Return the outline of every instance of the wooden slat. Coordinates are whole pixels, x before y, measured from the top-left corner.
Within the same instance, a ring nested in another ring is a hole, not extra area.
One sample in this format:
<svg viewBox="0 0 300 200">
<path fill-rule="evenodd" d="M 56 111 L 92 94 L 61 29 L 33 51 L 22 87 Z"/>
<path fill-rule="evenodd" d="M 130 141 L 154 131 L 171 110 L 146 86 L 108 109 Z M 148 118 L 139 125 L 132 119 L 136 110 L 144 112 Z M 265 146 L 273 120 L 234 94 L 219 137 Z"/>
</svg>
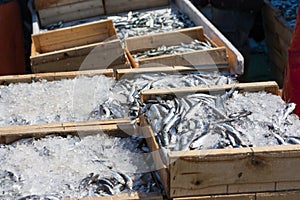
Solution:
<svg viewBox="0 0 300 200">
<path fill-rule="evenodd" d="M 200 69 L 198 69 L 194 67 L 180 66 L 172 66 L 170 67 L 159 67 L 161 68 L 153 67 L 142 68 L 126 69 L 120 69 L 116 70 L 116 79 L 119 80 L 122 78 L 128 79 L 132 78 L 136 75 L 140 74 L 157 73 L 176 74 L 184 72 L 194 72 Z"/>
<path fill-rule="evenodd" d="M 44 124 L 34 125 L 12 126 L 0 127 L 0 144 L 8 144 L 12 142 L 23 138 L 32 137 L 40 138 L 50 134 L 81 134 L 81 136 L 93 134 L 99 132 L 107 132 L 113 134 L 121 131 L 117 126 L 125 124 L 130 124 L 131 120 L 129 119 L 115 119 L 113 120 L 101 120 L 97 121 L 75 122 L 66 122 L 56 123 Z"/>
<path fill-rule="evenodd" d="M 126 12 L 134 10 L 149 8 L 163 6 L 169 5 L 169 0 L 143 0 L 145 1 L 137 0 L 104 0 L 105 10 L 106 8 L 106 14 L 113 14 L 122 12 Z"/>
<path fill-rule="evenodd" d="M 224 37 L 220 31 L 216 28 L 214 26 L 189 0 L 174 0 L 174 1 L 176 5 L 180 10 L 180 11 L 184 13 L 193 21 L 195 25 L 199 26 L 203 26 L 205 34 L 210 38 L 219 46 L 225 46 L 227 50 L 229 63 L 230 68 L 233 73 L 239 74 L 243 74 L 244 68 L 244 59 L 240 52 L 229 42 L 227 38 Z"/>
<path fill-rule="evenodd" d="M 140 36 L 128 38 L 125 39 L 125 45 L 127 49 L 131 52 L 140 52 L 149 49 L 156 48 L 162 45 L 171 46 L 180 44 L 181 42 L 185 43 L 189 43 L 196 39 L 203 41 L 205 39 L 202 25 L 198 27 L 190 28 L 180 30 L 161 33 L 152 34 L 150 35 Z"/>
<path fill-rule="evenodd" d="M 256 196 L 256 200 L 299 200 L 300 192 L 300 191 L 296 191 L 292 192 L 287 192 L 271 193 L 267 193 L 257 194 Z"/>
<path fill-rule="evenodd" d="M 112 69 L 105 69 L 103 70 L 99 70 L 79 71 L 64 72 L 48 73 L 33 74 L 19 75 L 12 75 L 0 76 L 0 85 L 5 85 L 13 83 L 30 83 L 33 81 L 38 81 L 42 79 L 49 81 L 60 80 L 65 79 L 74 78 L 78 76 L 86 76 L 90 77 L 98 75 L 104 75 L 110 77 L 114 77 L 114 73 Z"/>
<path fill-rule="evenodd" d="M 52 7 L 58 7 L 63 5 L 72 4 L 85 1 L 86 0 L 46 0 L 48 1 L 42 0 L 34 0 L 35 7 L 37 10 L 44 9 Z"/>
<path fill-rule="evenodd" d="M 44 26 L 55 23 L 58 23 L 59 21 L 66 22 L 77 20 L 94 17 L 102 15 L 104 15 L 104 8 L 101 0 L 88 0 L 86 1 L 79 1 L 74 3 L 61 5 L 57 6 L 53 6 L 43 9 L 41 9 L 38 11 L 40 19 L 41 25 Z"/>
<path fill-rule="evenodd" d="M 224 195 L 201 196 L 197 197 L 191 197 L 177 198 L 173 198 L 173 200 L 295 200 L 297 199 L 298 200 L 300 195 L 300 191 L 291 191 L 287 192 L 278 192 L 262 193 L 244 194 Z"/>
<path fill-rule="evenodd" d="M 274 182 L 270 182 L 272 183 L 259 183 L 241 184 L 242 183 L 232 184 L 228 185 L 228 190 L 227 192 L 232 194 L 233 193 L 246 193 L 255 191 L 256 192 L 273 191 L 277 190 L 276 189 L 276 183 Z"/>
<path fill-rule="evenodd" d="M 255 200 L 255 194 L 238 194 L 236 195 L 227 195 L 211 196 L 194 197 L 175 198 L 172 199 L 174 200 Z"/>
<path fill-rule="evenodd" d="M 300 175 L 297 167 L 290 167 L 293 166 L 299 166 L 300 162 L 300 145 L 288 145 L 284 146 L 262 147 L 247 148 L 224 150 L 210 150 L 205 152 L 205 155 L 200 151 L 189 151 L 184 153 L 184 157 L 182 152 L 170 152 L 170 159 L 173 164 L 170 170 L 171 190 L 171 195 L 174 197 L 179 196 L 198 195 L 200 191 L 206 192 L 210 187 L 223 186 L 221 185 L 229 186 L 233 184 L 255 184 L 285 181 L 300 181 Z M 207 194 L 215 194 L 219 193 L 219 189 L 211 192 Z M 262 189 L 263 191 L 270 191 L 269 187 Z M 254 191 L 249 192 L 256 192 L 254 187 Z"/>
<path fill-rule="evenodd" d="M 194 66 L 201 70 L 201 66 L 205 69 L 209 68 L 213 69 L 217 71 L 220 69 L 218 68 L 224 69 L 228 68 L 228 59 L 226 49 L 225 47 L 218 47 L 220 48 L 216 48 L 207 50 L 200 50 L 195 52 L 185 53 L 173 55 L 163 55 L 158 57 L 154 57 L 142 59 L 140 59 L 139 63 L 139 67 L 144 68 L 142 67 L 147 67 L 151 66 L 155 67 L 179 65 L 186 66 Z"/>
<path fill-rule="evenodd" d="M 121 44 L 120 40 L 113 40 L 113 41 L 97 43 L 73 48 L 56 51 L 49 53 L 42 54 L 35 56 L 31 56 L 32 71 L 35 73 L 50 72 L 69 71 L 84 70 L 88 70 L 103 69 L 110 68 L 117 65 L 126 65 L 128 62 Z"/>
<path fill-rule="evenodd" d="M 32 39 L 36 49 L 37 53 L 45 53 L 65 49 L 85 45 L 102 42 L 106 40 L 107 41 L 113 40 L 117 38 L 116 33 L 113 27 L 113 24 L 111 20 L 101 20 L 99 21 L 93 22 L 81 25 L 70 27 L 60 29 L 32 35 Z M 114 30 L 108 30 L 112 28 Z"/>
<path fill-rule="evenodd" d="M 155 97 L 159 96 L 163 98 L 169 98 L 169 96 L 175 96 L 173 95 L 180 96 L 195 93 L 214 93 L 212 94 L 220 93 L 224 93 L 224 92 L 229 90 L 233 87 L 235 86 L 237 91 L 238 90 L 242 92 L 252 92 L 265 91 L 273 94 L 278 95 L 279 89 L 279 88 L 276 82 L 272 81 L 267 81 L 269 82 L 263 82 L 245 83 L 231 84 L 219 86 L 200 86 L 194 87 L 178 88 L 160 89 L 156 89 L 146 90 L 141 92 L 141 97 L 142 101 L 148 100 L 151 99 L 155 99 Z"/>
</svg>

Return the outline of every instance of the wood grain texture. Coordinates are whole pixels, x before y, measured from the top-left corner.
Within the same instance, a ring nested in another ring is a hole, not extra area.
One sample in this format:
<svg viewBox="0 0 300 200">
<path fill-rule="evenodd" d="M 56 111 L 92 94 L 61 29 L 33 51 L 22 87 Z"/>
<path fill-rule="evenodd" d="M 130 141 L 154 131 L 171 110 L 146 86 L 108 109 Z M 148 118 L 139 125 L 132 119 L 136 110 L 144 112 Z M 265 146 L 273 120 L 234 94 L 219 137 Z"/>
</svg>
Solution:
<svg viewBox="0 0 300 200">
<path fill-rule="evenodd" d="M 231 187 L 231 185 L 244 184 L 258 184 L 254 187 L 248 187 L 247 192 L 266 191 L 275 191 L 275 182 L 287 182 L 300 181 L 300 174 L 298 168 L 289 166 L 299 166 L 300 162 L 300 145 L 287 145 L 285 146 L 279 146 L 259 147 L 224 150 L 209 150 L 204 152 L 200 151 L 176 152 L 171 152 L 170 155 L 171 166 L 170 170 L 171 190 L 170 194 L 174 197 L 181 196 L 205 194 L 216 194 L 221 193 L 219 189 L 215 189 L 222 186 L 229 188 L 225 193 L 237 193 L 241 190 L 236 187 Z M 273 189 L 271 184 L 267 183 L 273 183 Z M 213 190 L 209 188 L 214 188 Z"/>
<path fill-rule="evenodd" d="M 14 83 L 30 83 L 33 81 L 45 80 L 50 81 L 66 79 L 70 79 L 74 78 L 78 76 L 83 76 L 92 77 L 98 75 L 102 75 L 110 77 L 114 77 L 114 71 L 111 69 L 106 69 L 102 70 L 96 70 L 78 71 L 64 72 L 44 73 L 31 74 L 21 75 L 12 75 L 0 76 L 0 85 L 6 85 Z"/>
<path fill-rule="evenodd" d="M 122 12 L 126 12 L 136 10 L 150 8 L 156 7 L 169 5 L 169 0 L 143 0 L 145 1 L 137 0 L 104 0 L 105 10 L 106 10 L 106 14 L 113 14 Z"/>
<path fill-rule="evenodd" d="M 124 125 L 130 125 L 131 119 L 115 119 L 113 120 L 86 121 L 84 122 L 67 122 L 44 124 L 32 125 L 14 126 L 10 126 L 0 127 L 0 144 L 8 144 L 14 141 L 24 138 L 32 137 L 39 138 L 47 136 L 45 135 L 56 134 L 62 135 L 71 134 L 80 134 L 80 136 L 84 136 L 103 132 L 112 134 L 116 135 L 120 135 L 119 133 L 122 132 L 119 126 Z M 132 131 L 134 131 L 133 127 L 130 126 Z M 125 136 L 125 132 L 121 134 Z"/>
<path fill-rule="evenodd" d="M 38 10 L 41 26 L 46 26 L 48 25 L 57 23 L 61 21 L 62 22 L 67 22 L 72 21 L 89 18 L 103 15 L 105 14 L 104 7 L 102 1 L 103 0 L 96 0 L 76 1 L 72 1 L 68 0 L 63 2 L 58 3 L 48 4 L 48 8 L 47 5 L 42 5 L 38 4 L 38 5 L 46 7 Z"/>
<path fill-rule="evenodd" d="M 96 43 L 88 45 L 55 51 L 48 53 L 40 54 L 36 56 L 31 56 L 31 68 L 34 73 L 55 72 L 71 71 L 82 70 L 95 70 L 102 69 L 111 68 L 115 66 L 122 66 L 124 65 L 130 67 L 126 64 L 129 62 L 122 47 L 120 40 L 114 40 L 112 41 Z"/>
<path fill-rule="evenodd" d="M 92 22 L 80 25 L 54 30 L 32 35 L 32 39 L 37 53 L 41 54 L 70 48 L 77 47 L 85 45 L 107 41 L 115 40 L 117 37 L 116 31 L 111 20 L 98 20 L 100 21 Z"/>
</svg>

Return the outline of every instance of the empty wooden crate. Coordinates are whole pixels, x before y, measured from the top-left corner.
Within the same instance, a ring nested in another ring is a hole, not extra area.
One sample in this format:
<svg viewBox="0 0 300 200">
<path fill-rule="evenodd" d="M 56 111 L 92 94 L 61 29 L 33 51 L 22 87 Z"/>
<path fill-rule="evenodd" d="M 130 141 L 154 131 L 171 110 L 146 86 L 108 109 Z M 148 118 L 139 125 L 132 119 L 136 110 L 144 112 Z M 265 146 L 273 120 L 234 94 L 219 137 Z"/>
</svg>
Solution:
<svg viewBox="0 0 300 200">
<path fill-rule="evenodd" d="M 218 47 L 211 39 L 207 37 L 204 33 L 203 27 L 196 27 L 181 30 L 155 34 L 145 36 L 135 37 L 129 38 L 125 40 L 125 44 L 127 53 L 133 67 L 166 66 L 196 66 L 200 68 L 209 66 L 213 69 L 224 68 L 229 68 L 227 52 L 225 47 Z M 164 47 L 171 48 L 176 45 L 188 45 L 196 41 L 200 42 L 207 43 L 212 47 L 209 49 L 195 50 L 188 52 L 183 51 L 179 53 L 166 55 L 152 55 L 145 58 L 140 58 L 136 61 L 135 54 L 142 54 L 147 51 L 151 51 L 158 48 Z"/>
<path fill-rule="evenodd" d="M 32 70 L 34 73 L 45 72 L 72 71 L 79 70 L 85 70 L 111 68 L 117 66 L 121 66 L 127 63 L 126 57 L 120 41 L 117 37 L 116 31 L 111 20 L 102 20 L 94 22 L 76 26 L 46 32 L 32 35 L 32 39 L 33 43 L 32 47 L 31 60 Z"/>
</svg>

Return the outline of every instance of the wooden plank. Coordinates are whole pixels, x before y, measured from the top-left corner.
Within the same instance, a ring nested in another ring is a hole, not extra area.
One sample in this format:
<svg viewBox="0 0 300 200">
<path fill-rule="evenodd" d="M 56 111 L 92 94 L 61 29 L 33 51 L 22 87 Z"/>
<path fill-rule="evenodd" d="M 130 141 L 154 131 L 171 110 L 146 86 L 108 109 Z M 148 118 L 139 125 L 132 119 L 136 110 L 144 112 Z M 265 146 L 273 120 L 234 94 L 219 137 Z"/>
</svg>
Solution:
<svg viewBox="0 0 300 200">
<path fill-rule="evenodd" d="M 237 194 L 235 195 L 223 195 L 215 196 L 217 195 L 211 196 L 194 197 L 175 198 L 172 199 L 174 200 L 256 200 L 255 194 Z"/>
<path fill-rule="evenodd" d="M 300 145 L 287 145 L 285 146 L 263 147 L 246 148 L 225 150 L 210 150 L 205 152 L 205 155 L 200 151 L 194 151 L 182 152 L 170 152 L 170 158 L 172 165 L 170 170 L 171 190 L 171 195 L 176 196 L 198 195 L 201 190 L 205 193 L 210 187 L 235 184 L 255 184 L 285 181 L 300 181 L 300 175 L 298 172 L 298 168 L 289 166 L 298 166 L 300 163 Z M 215 194 L 219 192 L 219 190 L 214 190 L 209 194 Z M 262 189 L 263 191 L 270 191 L 269 187 Z M 249 192 L 256 192 L 254 187 L 254 191 Z"/>
<path fill-rule="evenodd" d="M 104 8 L 102 2 L 103 1 L 95 0 L 89 0 L 85 1 L 79 1 L 74 3 L 56 6 L 52 6 L 44 9 L 41 9 L 38 11 L 41 25 L 44 26 L 55 23 L 58 23 L 59 21 L 66 22 L 77 20 L 94 17 L 102 15 L 104 15 Z"/>
<path fill-rule="evenodd" d="M 84 70 L 88 70 L 103 69 L 110 68 L 117 65 L 126 65 L 128 62 L 121 44 L 120 40 L 113 40 L 113 41 L 97 43 L 68 49 L 42 54 L 35 56 L 31 56 L 32 71 L 35 73 L 50 72 L 69 71 Z"/>
<path fill-rule="evenodd" d="M 276 191 L 294 190 L 300 190 L 300 181 L 294 181 L 296 182 L 291 181 L 287 181 L 289 182 L 280 182 L 276 183 Z"/>
<path fill-rule="evenodd" d="M 32 39 L 35 46 L 36 50 L 38 54 L 45 53 L 65 49 L 85 45 L 102 42 L 106 40 L 107 41 L 115 40 L 117 38 L 115 30 L 113 27 L 113 22 L 110 20 L 102 20 L 93 22 L 71 27 L 64 28 L 56 30 L 49 31 L 42 33 L 32 35 Z M 114 30 L 108 30 L 112 28 Z"/>
<path fill-rule="evenodd" d="M 198 69 L 194 67 L 180 66 L 170 66 L 168 67 L 159 67 L 161 68 L 153 67 L 142 68 L 126 69 L 120 69 L 116 70 L 116 79 L 119 80 L 122 78 L 128 79 L 132 78 L 136 75 L 140 74 L 157 73 L 176 74 L 183 72 L 193 72 L 198 70 Z"/>
<path fill-rule="evenodd" d="M 156 7 L 169 5 L 169 0 L 143 0 L 145 1 L 137 0 L 104 0 L 105 10 L 106 10 L 106 14 L 113 14 L 122 12 L 126 12 L 141 9 L 143 9 Z"/>
<path fill-rule="evenodd" d="M 0 85 L 7 85 L 15 83 L 30 83 L 33 81 L 38 81 L 42 79 L 49 81 L 60 80 L 65 79 L 74 78 L 78 76 L 86 76 L 90 77 L 98 75 L 104 75 L 110 77 L 114 77 L 114 73 L 112 69 L 105 69 L 103 70 L 99 70 L 79 71 L 64 72 L 48 73 L 33 74 L 19 75 L 12 75 L 0 76 Z"/>
<path fill-rule="evenodd" d="M 204 30 L 204 31 L 208 37 L 212 39 L 218 46 L 225 46 L 227 50 L 230 69 L 231 69 L 231 72 L 238 74 L 243 74 L 244 68 L 244 59 L 240 52 L 229 42 L 227 38 L 225 38 L 221 32 L 216 28 L 214 26 L 189 0 L 174 0 L 175 4 L 179 8 L 181 12 L 185 13 L 197 26 L 203 26 Z"/>
<path fill-rule="evenodd" d="M 149 148 L 154 162 L 162 183 L 167 194 L 169 197 L 170 185 L 169 187 L 170 180 L 170 176 L 169 172 L 168 167 L 165 163 L 167 161 L 162 160 L 163 156 L 163 152 L 160 149 L 158 143 L 157 143 L 153 132 L 150 126 L 144 126 L 143 128 L 142 126 L 142 131 L 143 135 L 146 140 L 147 144 Z M 143 121 L 146 119 L 144 118 L 142 121 Z"/>
<path fill-rule="evenodd" d="M 93 134 L 97 132 L 105 132 L 113 134 L 117 134 L 115 130 L 121 131 L 118 126 L 126 124 L 130 124 L 131 120 L 129 119 L 116 119 L 112 120 L 87 121 L 83 122 L 65 122 L 45 124 L 32 125 L 14 126 L 10 126 L 0 127 L 0 144 L 8 144 L 12 142 L 23 138 L 32 137 L 40 138 L 50 134 L 80 134 L 81 136 Z"/>
<path fill-rule="evenodd" d="M 216 48 L 207 50 L 200 50 L 195 52 L 185 53 L 173 55 L 164 55 L 157 57 L 146 58 L 144 59 L 140 59 L 139 63 L 139 67 L 145 67 L 154 66 L 152 67 L 159 66 L 172 66 L 176 65 L 189 66 L 194 66 L 201 70 L 202 66 L 205 70 L 209 67 L 217 71 L 219 68 L 224 69 L 224 68 L 228 68 L 228 59 L 226 49 L 225 47 L 218 47 L 220 48 Z"/>
<path fill-rule="evenodd" d="M 159 33 L 148 35 L 134 37 L 126 38 L 125 41 L 125 45 L 127 49 L 131 52 L 140 52 L 149 49 L 156 48 L 162 45 L 171 46 L 180 44 L 181 42 L 185 43 L 189 43 L 196 39 L 203 41 L 205 39 L 204 35 L 203 28 L 202 26 L 197 26 L 199 27 L 196 27 L 167 32 Z"/>
<path fill-rule="evenodd" d="M 267 193 L 257 194 L 256 196 L 256 200 L 298 200 L 300 195 L 300 191 L 291 191 L 293 192 L 288 192 L 272 193 Z"/>
<path fill-rule="evenodd" d="M 62 200 L 120 200 L 141 200 L 163 200 L 163 198 L 160 194 L 156 193 L 146 193 L 148 194 L 142 193 L 132 192 L 128 194 L 121 194 L 112 196 L 102 197 L 96 197 L 78 198 L 65 198 Z"/>
<path fill-rule="evenodd" d="M 48 1 L 42 0 L 34 0 L 35 8 L 38 10 L 45 9 L 51 7 L 58 7 L 63 5 L 72 4 L 80 2 L 84 2 L 86 0 L 46 0 Z"/>
<path fill-rule="evenodd" d="M 224 93 L 224 92 L 229 90 L 233 87 L 235 86 L 237 91 L 238 90 L 242 92 L 252 92 L 265 91 L 273 94 L 278 95 L 279 89 L 279 88 L 276 82 L 272 81 L 267 81 L 269 82 L 261 82 L 247 83 L 229 84 L 221 86 L 200 86 L 194 87 L 178 88 L 160 89 L 156 89 L 146 90 L 141 92 L 141 97 L 142 101 L 145 101 L 151 99 L 155 99 L 155 97 L 159 96 L 163 98 L 169 98 L 169 96 L 175 96 L 173 95 L 180 96 L 185 95 L 193 93 L 214 93 L 212 94 L 220 93 Z"/>
<path fill-rule="evenodd" d="M 246 193 L 255 191 L 256 192 L 273 191 L 277 190 L 276 189 L 276 183 L 274 182 L 270 182 L 272 183 L 259 183 L 241 184 L 232 184 L 228 185 L 228 193 L 232 194 L 233 193 L 238 193 L 236 194 L 242 193 Z"/>
</svg>

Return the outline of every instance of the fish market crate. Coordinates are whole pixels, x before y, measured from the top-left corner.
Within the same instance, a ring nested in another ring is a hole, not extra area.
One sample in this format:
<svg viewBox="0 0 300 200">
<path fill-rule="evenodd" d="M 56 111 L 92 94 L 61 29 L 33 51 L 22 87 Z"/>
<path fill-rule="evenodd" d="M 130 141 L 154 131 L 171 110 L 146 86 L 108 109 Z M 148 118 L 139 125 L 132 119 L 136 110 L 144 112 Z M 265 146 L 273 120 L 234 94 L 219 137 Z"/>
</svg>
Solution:
<svg viewBox="0 0 300 200">
<path fill-rule="evenodd" d="M 43 125 L 28 127 L 25 129 L 21 127 L 15 127 L 15 129 L 8 129 L 4 127 L 0 127 L 0 140 L 1 148 L 5 148 L 6 145 L 12 148 L 23 144 L 32 145 L 31 140 L 35 141 L 36 143 L 40 140 L 45 140 L 51 138 L 61 138 L 64 140 L 71 137 L 71 136 L 80 138 L 80 141 L 87 137 L 91 137 L 99 135 L 106 140 L 106 136 L 112 138 L 128 138 L 133 135 L 138 134 L 136 127 L 127 120 L 116 120 L 114 121 L 102 121 L 86 123 L 63 123 L 55 125 Z M 58 194 L 53 194 L 49 196 L 55 195 L 50 199 L 77 200 L 106 200 L 110 199 L 115 200 L 119 199 L 123 200 L 127 199 L 138 200 L 142 199 L 147 200 L 162 200 L 163 198 L 159 192 L 138 192 L 133 190 L 128 193 L 125 189 L 124 191 L 110 196 L 108 195 L 100 197 L 92 196 L 81 198 L 64 198 L 55 197 L 60 195 Z M 58 155 L 48 150 L 43 153 L 45 154 L 39 156 L 49 156 L 49 152 L 51 154 L 50 159 Z M 44 150 L 52 146 L 53 140 L 50 140 L 48 144 L 44 143 Z M 0 196 L 6 194 L 6 188 L 2 188 Z M 19 175 L 19 173 L 14 171 L 11 175 L 15 177 Z M 0 171 L 2 173 L 6 169 L 3 165 Z M 55 143 L 55 148 L 62 144 Z M 63 170 L 62 165 L 56 170 Z M 127 147 L 123 147 L 122 151 L 125 151 Z M 152 177 L 151 181 L 156 182 Z M 43 160 L 37 164 L 42 164 Z M 152 173 L 144 171 L 143 173 Z M 43 191 L 39 191 L 39 193 L 43 193 Z M 29 194 L 33 196 L 37 194 Z M 40 176 L 36 179 L 42 178 Z M 25 152 L 25 149 L 21 150 Z M 100 156 L 98 159 L 102 159 Z M 107 159 L 105 156 L 103 159 Z M 97 174 L 97 171 L 93 172 Z M 62 177 L 65 179 L 68 177 Z M 138 180 L 132 180 L 137 182 Z M 61 192 L 60 190 L 55 192 Z M 38 196 L 44 196 L 42 195 L 36 195 Z M 67 146 L 67 141 L 65 141 Z M 23 179 L 22 181 L 27 181 Z M 62 191 L 63 193 L 67 191 Z"/>
<path fill-rule="evenodd" d="M 267 42 L 269 58 L 271 63 L 271 72 L 273 77 L 277 82 L 281 87 L 283 83 L 284 74 L 288 56 L 288 49 L 290 45 L 293 33 L 293 28 L 284 17 L 281 11 L 273 5 L 271 1 L 266 0 L 262 9 L 263 21 L 264 28 Z"/>
<path fill-rule="evenodd" d="M 172 198 L 179 197 L 191 197 L 195 196 L 214 195 L 223 195 L 249 193 L 268 192 L 277 192 L 300 189 L 300 174 L 297 167 L 300 163 L 300 145 L 281 145 L 261 146 L 237 148 L 197 150 L 175 151 L 168 152 L 160 147 L 152 127 L 150 126 L 145 115 L 140 118 L 141 126 L 149 148 L 153 153 L 153 158 L 165 188 L 167 194 Z M 264 91 L 275 95 L 279 95 L 279 88 L 276 82 L 241 83 L 232 85 L 201 87 L 169 89 L 154 89 L 141 92 L 141 98 L 143 102 L 147 102 L 165 100 L 172 100 L 175 96 L 180 97 L 191 94 L 222 94 L 226 91 L 231 90 L 233 86 L 241 93 L 246 92 L 250 93 Z"/>
<path fill-rule="evenodd" d="M 300 192 L 298 191 L 291 191 L 287 192 L 278 192 L 258 193 L 247 194 L 227 195 L 223 195 L 203 196 L 195 197 L 179 198 L 175 198 L 172 200 L 283 200 L 287 199 L 292 200 L 296 200 L 299 198 Z"/>
<path fill-rule="evenodd" d="M 34 4 L 39 16 L 39 20 L 42 27 L 55 23 L 62 22 L 66 22 L 88 18 L 99 16 L 105 14 L 103 3 L 101 0 L 52 0 L 48 1 L 40 0 L 34 0 Z"/>
<path fill-rule="evenodd" d="M 32 35 L 32 39 L 33 43 L 31 59 L 31 68 L 34 73 L 67 71 L 86 70 L 124 67 L 130 67 L 120 41 L 117 37 L 115 29 L 111 20 L 101 20 L 98 21 L 72 27 L 60 29 Z"/>
<path fill-rule="evenodd" d="M 193 28 L 184 29 L 164 33 L 160 33 L 137 37 L 134 37 L 125 39 L 125 45 L 128 56 L 132 62 L 131 63 L 133 67 L 172 66 L 195 66 L 200 68 L 203 66 L 205 67 L 210 66 L 215 69 L 222 68 L 229 68 L 227 52 L 225 47 L 219 47 L 209 38 L 204 33 L 203 27 L 195 27 Z M 168 48 L 173 48 L 174 46 L 178 46 L 179 52 L 172 53 L 168 55 L 164 55 L 165 52 L 169 51 Z M 141 55 L 137 61 L 135 55 Z M 195 46 L 199 49 L 190 49 Z M 163 50 L 158 50 L 158 48 L 166 48 Z M 188 52 L 186 49 L 192 50 Z M 162 51 L 162 53 L 158 52 Z"/>
<path fill-rule="evenodd" d="M 137 0 L 104 0 L 105 10 L 106 10 L 106 14 L 113 14 L 118 13 L 125 12 L 142 9 L 146 9 L 156 7 L 164 6 L 169 5 L 169 0 L 147 0 L 143 1 Z"/>
</svg>

